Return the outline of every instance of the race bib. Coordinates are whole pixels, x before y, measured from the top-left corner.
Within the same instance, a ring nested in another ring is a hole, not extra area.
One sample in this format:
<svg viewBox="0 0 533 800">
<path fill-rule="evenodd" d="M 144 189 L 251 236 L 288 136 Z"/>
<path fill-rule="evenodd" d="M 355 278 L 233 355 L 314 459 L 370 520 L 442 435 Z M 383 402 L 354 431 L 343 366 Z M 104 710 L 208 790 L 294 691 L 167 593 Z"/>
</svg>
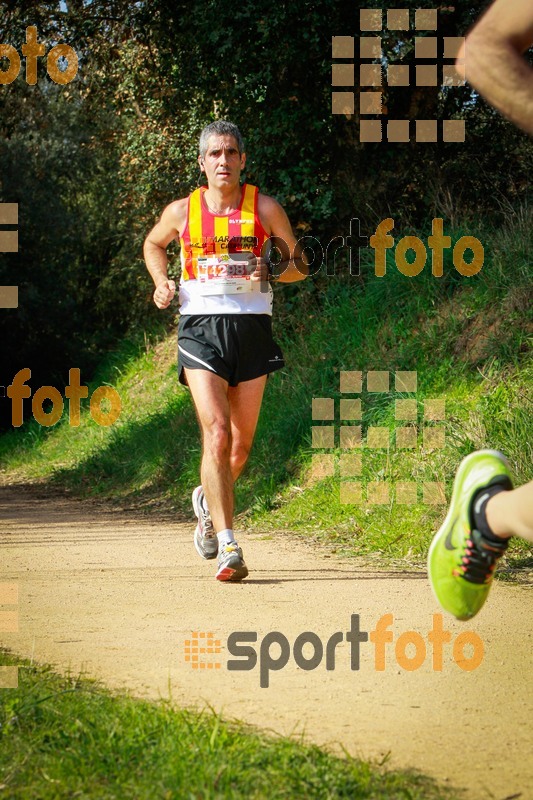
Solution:
<svg viewBox="0 0 533 800">
<path fill-rule="evenodd" d="M 252 291 L 252 284 L 249 272 L 255 270 L 255 265 L 248 263 L 249 254 L 245 253 L 231 255 L 224 254 L 215 256 L 199 256 L 197 261 L 198 267 L 197 278 L 201 295 L 219 295 L 243 293 Z"/>
</svg>

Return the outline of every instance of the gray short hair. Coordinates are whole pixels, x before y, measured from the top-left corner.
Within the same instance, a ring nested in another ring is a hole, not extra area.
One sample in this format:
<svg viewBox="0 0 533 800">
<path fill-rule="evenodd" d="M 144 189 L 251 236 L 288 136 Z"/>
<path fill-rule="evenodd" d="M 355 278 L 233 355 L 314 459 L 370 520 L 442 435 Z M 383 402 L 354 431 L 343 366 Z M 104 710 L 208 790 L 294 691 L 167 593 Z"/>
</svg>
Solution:
<svg viewBox="0 0 533 800">
<path fill-rule="evenodd" d="M 201 133 L 199 143 L 199 150 L 201 158 L 205 157 L 210 136 L 215 135 L 230 135 L 234 137 L 240 154 L 245 153 L 245 147 L 243 138 L 237 126 L 229 121 L 222 120 L 218 120 L 204 127 Z"/>
</svg>

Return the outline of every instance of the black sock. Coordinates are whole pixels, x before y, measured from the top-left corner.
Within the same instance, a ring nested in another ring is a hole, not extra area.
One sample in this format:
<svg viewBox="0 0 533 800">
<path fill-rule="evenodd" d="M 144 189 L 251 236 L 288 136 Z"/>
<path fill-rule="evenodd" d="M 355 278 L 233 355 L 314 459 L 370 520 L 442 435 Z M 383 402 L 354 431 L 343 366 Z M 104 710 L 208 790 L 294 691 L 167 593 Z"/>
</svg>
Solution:
<svg viewBox="0 0 533 800">
<path fill-rule="evenodd" d="M 474 496 L 471 505 L 471 512 L 473 527 L 480 532 L 485 539 L 496 543 L 500 543 L 508 538 L 498 536 L 493 532 L 488 523 L 486 516 L 486 505 L 490 498 L 502 491 L 508 491 L 507 487 L 500 484 L 496 484 L 480 489 Z"/>
</svg>

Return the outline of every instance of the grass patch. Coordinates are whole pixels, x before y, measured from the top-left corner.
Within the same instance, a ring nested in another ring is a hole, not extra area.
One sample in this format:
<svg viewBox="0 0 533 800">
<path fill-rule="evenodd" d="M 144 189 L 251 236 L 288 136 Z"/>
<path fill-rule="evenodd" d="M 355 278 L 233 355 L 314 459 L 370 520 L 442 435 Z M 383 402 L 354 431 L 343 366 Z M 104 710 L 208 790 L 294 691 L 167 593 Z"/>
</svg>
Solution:
<svg viewBox="0 0 533 800">
<path fill-rule="evenodd" d="M 228 722 L 213 712 L 200 713 L 172 707 L 169 702 L 154 703 L 111 693 L 94 682 L 74 676 L 61 677 L 47 667 L 38 667 L 0 650 L 0 665 L 19 664 L 19 690 L 0 690 L 0 796 L 28 800 L 56 800 L 60 798 L 113 798 L 205 800 L 231 798 L 280 800 L 284 798 L 372 800 L 444 800 L 459 796 L 417 772 L 387 770 L 384 766 L 332 754 L 296 740 L 265 735 L 239 723 Z"/>
</svg>

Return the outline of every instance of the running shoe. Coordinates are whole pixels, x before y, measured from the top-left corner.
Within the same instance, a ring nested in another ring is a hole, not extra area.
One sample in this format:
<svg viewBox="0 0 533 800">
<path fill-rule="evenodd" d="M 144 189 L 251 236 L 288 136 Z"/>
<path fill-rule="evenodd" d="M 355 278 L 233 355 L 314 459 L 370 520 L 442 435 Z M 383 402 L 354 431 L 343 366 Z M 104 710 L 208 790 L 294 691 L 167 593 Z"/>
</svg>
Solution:
<svg viewBox="0 0 533 800">
<path fill-rule="evenodd" d="M 499 484 L 505 489 L 513 489 L 508 461 L 500 452 L 492 450 L 480 450 L 469 455 L 461 462 L 456 475 L 449 509 L 443 524 L 433 539 L 428 555 L 428 574 L 433 591 L 441 606 L 460 620 L 470 619 L 481 609 L 489 593 L 497 562 L 508 547 L 508 539 L 495 542 L 484 537 L 473 525 L 472 501 L 478 490 Z"/>
<path fill-rule="evenodd" d="M 202 558 L 207 559 L 214 559 L 218 553 L 218 541 L 206 503 L 202 486 L 198 486 L 193 492 L 192 497 L 192 501 L 194 512 L 198 520 L 194 534 L 194 544 L 197 551 Z"/>
<path fill-rule="evenodd" d="M 216 580 L 237 582 L 245 578 L 248 574 L 248 570 L 244 562 L 242 550 L 238 546 L 236 542 L 231 542 L 222 547 L 218 555 L 218 570 L 216 574 Z"/>
</svg>

